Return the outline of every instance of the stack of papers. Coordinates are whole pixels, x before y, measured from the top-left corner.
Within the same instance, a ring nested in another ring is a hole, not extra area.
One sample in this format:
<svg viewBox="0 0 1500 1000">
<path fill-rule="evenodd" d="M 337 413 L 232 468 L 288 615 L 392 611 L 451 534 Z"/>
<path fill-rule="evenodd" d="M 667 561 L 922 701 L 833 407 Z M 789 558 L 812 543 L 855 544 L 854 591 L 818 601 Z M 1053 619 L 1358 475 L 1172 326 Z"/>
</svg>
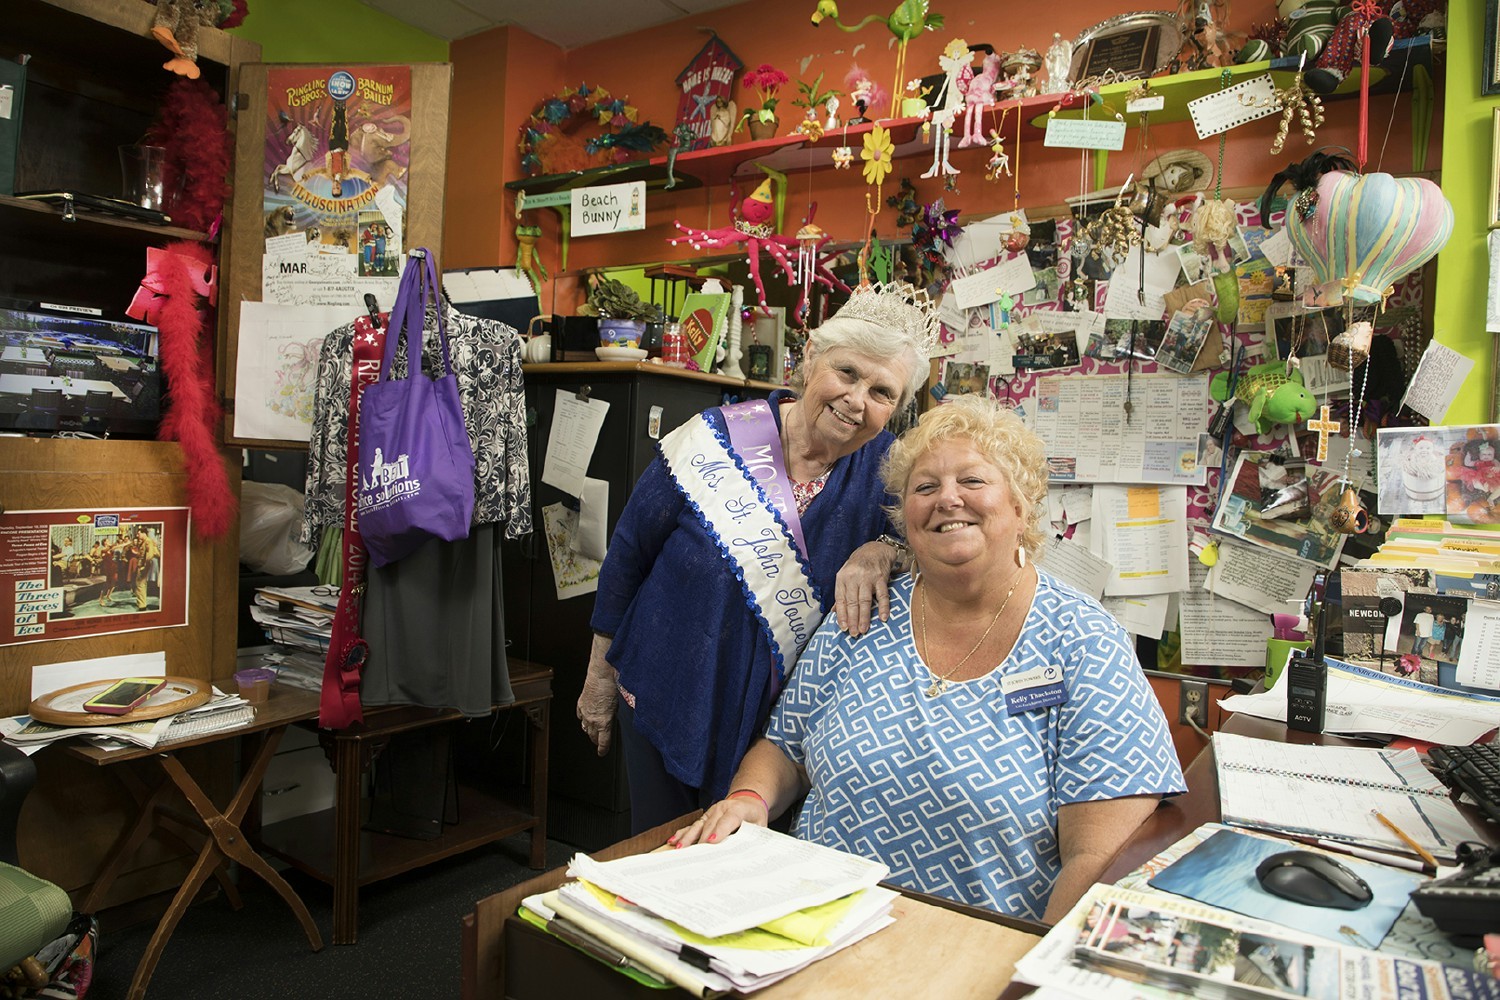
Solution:
<svg viewBox="0 0 1500 1000">
<path fill-rule="evenodd" d="M 643 980 L 675 984 L 699 996 L 758 990 L 895 922 L 889 911 L 898 894 L 876 884 L 890 873 L 884 865 L 755 826 L 744 826 L 723 842 L 599 863 L 585 855 L 575 855 L 568 872 L 580 880 L 524 901 L 522 916 Z"/>
<path fill-rule="evenodd" d="M 57 740 L 75 736 L 85 737 L 104 749 L 117 749 L 132 745 L 150 748 L 249 723 L 254 720 L 254 710 L 240 695 L 227 695 L 215 688 L 209 701 L 192 709 L 160 718 L 127 723 L 73 726 L 54 725 L 37 721 L 26 715 L 0 719 L 0 735 L 29 755 Z M 182 697 L 191 690 L 169 684 L 145 702 L 144 707 Z M 79 707 L 75 710 L 61 700 L 53 706 L 63 711 L 81 711 L 81 701 L 93 693 L 86 691 L 78 694 Z"/>
<path fill-rule="evenodd" d="M 322 652 L 326 650 L 330 641 L 334 615 L 337 609 L 338 596 L 335 588 L 318 586 L 280 588 L 266 587 L 257 589 L 254 603 L 250 608 L 253 619 L 262 627 L 272 642 L 294 648 Z"/>
<path fill-rule="evenodd" d="M 1470 745 L 1495 728 L 1500 715 L 1500 698 L 1433 686 L 1326 657 L 1327 675 L 1325 733 L 1344 735 L 1396 736 L 1442 744 Z M 1225 710 L 1280 722 L 1287 720 L 1288 671 L 1282 671 L 1269 691 L 1248 695 L 1232 695 L 1217 702 Z"/>
</svg>

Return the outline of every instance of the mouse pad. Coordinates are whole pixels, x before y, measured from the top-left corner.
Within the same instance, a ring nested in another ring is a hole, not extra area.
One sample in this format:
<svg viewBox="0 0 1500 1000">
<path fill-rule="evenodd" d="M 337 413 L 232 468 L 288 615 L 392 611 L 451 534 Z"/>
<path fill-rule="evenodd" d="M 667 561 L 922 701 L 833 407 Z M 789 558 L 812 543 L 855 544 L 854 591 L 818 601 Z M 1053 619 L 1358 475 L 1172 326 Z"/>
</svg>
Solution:
<svg viewBox="0 0 1500 1000">
<path fill-rule="evenodd" d="M 1373 897 L 1368 905 L 1355 911 L 1305 905 L 1278 897 L 1262 888 L 1256 878 L 1256 869 L 1264 858 L 1290 850 L 1317 850 L 1296 843 L 1259 837 L 1228 830 L 1220 830 L 1149 881 L 1149 886 L 1248 916 L 1272 921 L 1343 944 L 1374 949 L 1379 945 L 1408 902 L 1411 891 L 1426 879 L 1420 874 L 1335 854 L 1329 854 L 1369 884 Z"/>
</svg>

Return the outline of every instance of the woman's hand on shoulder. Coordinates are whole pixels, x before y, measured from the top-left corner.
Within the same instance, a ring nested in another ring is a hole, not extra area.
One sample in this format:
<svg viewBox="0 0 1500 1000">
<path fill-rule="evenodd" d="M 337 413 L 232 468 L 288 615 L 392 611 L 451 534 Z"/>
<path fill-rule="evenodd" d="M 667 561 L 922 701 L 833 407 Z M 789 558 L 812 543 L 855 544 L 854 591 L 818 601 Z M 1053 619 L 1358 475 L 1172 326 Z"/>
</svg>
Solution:
<svg viewBox="0 0 1500 1000">
<path fill-rule="evenodd" d="M 853 637 L 859 637 L 869 630 L 872 606 L 877 607 L 880 621 L 888 621 L 890 605 L 889 580 L 901 554 L 895 547 L 880 541 L 871 541 L 857 548 L 838 572 L 836 578 L 834 609 L 840 629 Z"/>
<path fill-rule="evenodd" d="M 668 845 L 674 848 L 686 847 L 696 843 L 719 843 L 745 824 L 767 826 L 769 819 L 766 807 L 756 797 L 734 796 L 716 802 L 694 823 L 677 831 L 668 841 Z"/>
</svg>

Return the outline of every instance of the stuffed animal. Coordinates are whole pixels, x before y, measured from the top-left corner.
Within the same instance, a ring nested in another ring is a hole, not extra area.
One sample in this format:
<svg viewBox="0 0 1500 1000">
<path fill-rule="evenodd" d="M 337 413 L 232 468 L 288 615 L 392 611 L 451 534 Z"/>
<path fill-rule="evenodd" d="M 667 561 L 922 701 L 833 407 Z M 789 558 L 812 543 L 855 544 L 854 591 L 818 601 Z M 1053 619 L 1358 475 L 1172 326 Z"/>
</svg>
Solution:
<svg viewBox="0 0 1500 1000">
<path fill-rule="evenodd" d="M 1361 39 L 1368 33 L 1372 63 L 1379 63 L 1389 53 L 1393 40 L 1407 38 L 1442 27 L 1445 20 L 1446 0 L 1396 0 L 1385 15 L 1363 3 L 1338 8 L 1338 21 L 1318 51 L 1308 51 L 1309 60 L 1316 55 L 1316 66 L 1305 74 L 1305 79 L 1310 89 L 1319 94 L 1330 94 L 1360 60 L 1362 52 Z M 1326 0 L 1310 0 L 1299 9 L 1315 8 L 1325 12 L 1330 5 Z M 1310 22 L 1320 18 L 1303 18 Z"/>
<path fill-rule="evenodd" d="M 1235 398 L 1249 406 L 1248 416 L 1262 434 L 1269 433 L 1276 424 L 1295 423 L 1305 420 L 1318 410 L 1317 399 L 1305 388 L 1300 371 L 1294 368 L 1288 373 L 1285 361 L 1275 361 L 1253 366 L 1240 375 L 1235 386 Z M 1228 372 L 1222 372 L 1215 376 L 1210 388 L 1213 399 L 1222 403 L 1228 399 Z"/>
<path fill-rule="evenodd" d="M 162 68 L 191 79 L 197 79 L 201 72 L 197 65 L 199 26 L 216 26 L 233 27 L 243 22 L 246 12 L 246 0 L 157 0 L 157 10 L 150 33 L 174 55 Z"/>
</svg>

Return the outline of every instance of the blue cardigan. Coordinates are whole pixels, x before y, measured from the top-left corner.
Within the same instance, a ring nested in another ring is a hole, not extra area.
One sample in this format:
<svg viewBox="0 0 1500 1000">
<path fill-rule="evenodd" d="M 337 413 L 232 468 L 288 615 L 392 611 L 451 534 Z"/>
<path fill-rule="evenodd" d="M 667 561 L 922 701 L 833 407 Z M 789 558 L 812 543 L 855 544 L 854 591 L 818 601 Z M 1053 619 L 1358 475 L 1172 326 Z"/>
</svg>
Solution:
<svg viewBox="0 0 1500 1000">
<path fill-rule="evenodd" d="M 635 728 L 658 749 L 669 772 L 686 784 L 721 798 L 750 742 L 763 731 L 770 708 L 774 652 L 746 604 L 732 567 L 689 507 L 659 454 L 637 483 L 615 529 L 600 574 L 591 625 L 598 633 L 613 636 L 608 660 L 619 672 L 621 686 L 635 697 Z M 824 614 L 829 611 L 836 575 L 853 550 L 891 529 L 882 506 L 891 502 L 879 479 L 879 463 L 895 438 L 883 430 L 872 441 L 834 465 L 823 488 L 802 517 L 813 579 Z M 769 398 L 779 426 L 781 400 L 791 395 L 780 389 Z M 718 431 L 725 431 L 722 414 L 716 409 L 708 411 Z"/>
</svg>

